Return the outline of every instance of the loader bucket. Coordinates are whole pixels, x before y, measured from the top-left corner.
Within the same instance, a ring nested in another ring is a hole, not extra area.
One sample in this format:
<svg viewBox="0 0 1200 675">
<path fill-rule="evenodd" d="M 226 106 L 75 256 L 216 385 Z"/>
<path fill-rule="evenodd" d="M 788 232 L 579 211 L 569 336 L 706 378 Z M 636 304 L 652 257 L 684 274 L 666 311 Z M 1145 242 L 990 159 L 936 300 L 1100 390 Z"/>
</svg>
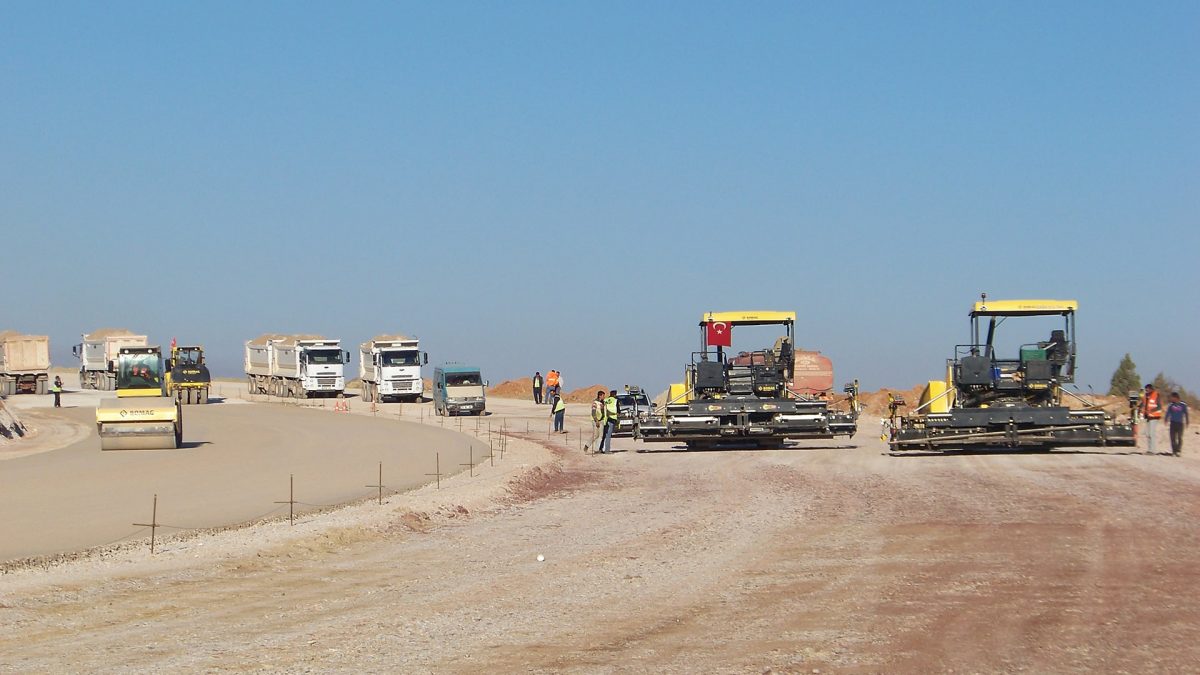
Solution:
<svg viewBox="0 0 1200 675">
<path fill-rule="evenodd" d="M 137 397 L 139 398 L 105 399 L 97 409 L 96 417 L 102 450 L 143 449 L 176 449 L 182 444 L 182 416 L 179 402 L 173 397 Z"/>
</svg>

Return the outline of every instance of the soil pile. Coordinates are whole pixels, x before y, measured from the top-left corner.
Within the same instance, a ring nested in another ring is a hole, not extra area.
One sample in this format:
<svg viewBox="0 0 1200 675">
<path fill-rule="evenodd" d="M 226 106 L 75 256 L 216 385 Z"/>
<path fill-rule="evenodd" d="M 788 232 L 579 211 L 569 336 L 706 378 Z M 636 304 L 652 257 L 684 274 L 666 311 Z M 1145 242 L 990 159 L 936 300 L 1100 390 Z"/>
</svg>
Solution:
<svg viewBox="0 0 1200 675">
<path fill-rule="evenodd" d="M 867 415 L 882 417 L 888 416 L 888 400 L 889 394 L 896 394 L 902 397 L 907 405 L 900 408 L 900 412 L 910 411 L 918 406 L 921 395 L 926 385 L 920 384 L 907 389 L 883 388 L 873 392 L 860 392 L 859 396 L 862 407 L 862 412 Z"/>
<path fill-rule="evenodd" d="M 523 399 L 532 398 L 532 380 L 525 378 L 519 379 L 507 380 L 491 387 L 487 391 L 488 396 L 500 398 L 510 398 Z"/>
<path fill-rule="evenodd" d="M 585 403 L 593 401 L 596 396 L 596 392 L 601 390 L 608 392 L 611 388 L 602 384 L 595 384 L 595 385 L 584 387 L 567 392 L 564 396 L 565 401 L 569 403 Z"/>
</svg>

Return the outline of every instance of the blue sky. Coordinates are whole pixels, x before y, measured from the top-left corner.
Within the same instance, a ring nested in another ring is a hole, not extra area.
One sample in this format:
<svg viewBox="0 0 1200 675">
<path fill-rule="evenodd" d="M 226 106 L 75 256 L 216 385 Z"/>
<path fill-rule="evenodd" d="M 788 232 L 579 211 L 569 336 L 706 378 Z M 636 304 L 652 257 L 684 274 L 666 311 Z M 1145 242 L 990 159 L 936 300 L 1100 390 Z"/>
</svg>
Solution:
<svg viewBox="0 0 1200 675">
<path fill-rule="evenodd" d="M 1104 388 L 1122 353 L 1130 352 L 1146 378 L 1161 370 L 1198 389 L 1197 247 L 1200 186 L 1200 6 L 1195 3 L 338 3 L 9 3 L 0 8 L 0 222 L 6 263 L 3 327 L 51 335 L 56 363 L 68 363 L 79 334 L 109 324 L 207 345 L 218 374 L 239 374 L 242 342 L 262 332 L 320 332 L 354 345 L 376 333 L 402 331 L 421 335 L 432 360 L 476 361 L 494 381 L 557 366 L 572 386 L 639 382 L 655 391 L 682 373 L 705 310 L 793 309 L 800 314 L 799 343 L 833 357 L 839 381 L 858 376 L 866 387 L 907 386 L 940 374 L 954 344 L 967 339 L 966 310 L 981 290 L 993 297 L 1077 297 L 1082 380 Z"/>
</svg>

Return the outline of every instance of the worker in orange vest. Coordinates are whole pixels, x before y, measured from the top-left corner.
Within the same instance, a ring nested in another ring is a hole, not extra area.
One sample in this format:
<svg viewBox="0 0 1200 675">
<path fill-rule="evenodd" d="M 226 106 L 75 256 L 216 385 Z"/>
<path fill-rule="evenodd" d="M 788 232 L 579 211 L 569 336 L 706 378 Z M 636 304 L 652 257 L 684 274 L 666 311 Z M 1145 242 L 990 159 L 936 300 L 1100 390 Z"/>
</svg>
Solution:
<svg viewBox="0 0 1200 675">
<path fill-rule="evenodd" d="M 551 369 L 547 374 L 546 378 L 547 392 L 547 402 L 549 402 L 549 396 L 558 390 L 560 380 L 560 376 L 557 370 Z"/>
<path fill-rule="evenodd" d="M 1154 454 L 1154 422 L 1162 418 L 1163 413 L 1159 395 L 1153 384 L 1145 384 L 1145 392 L 1142 401 L 1141 411 L 1143 416 L 1146 420 L 1146 424 L 1148 439 L 1148 454 Z"/>
</svg>

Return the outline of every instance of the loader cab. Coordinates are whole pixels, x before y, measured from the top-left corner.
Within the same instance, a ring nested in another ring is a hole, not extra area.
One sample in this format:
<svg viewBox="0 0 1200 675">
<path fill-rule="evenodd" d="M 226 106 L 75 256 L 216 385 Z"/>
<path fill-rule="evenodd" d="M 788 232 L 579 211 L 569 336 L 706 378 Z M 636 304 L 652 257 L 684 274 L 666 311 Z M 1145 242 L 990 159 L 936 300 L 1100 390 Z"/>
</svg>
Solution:
<svg viewBox="0 0 1200 675">
<path fill-rule="evenodd" d="M 176 366 L 199 366 L 204 363 L 203 350 L 200 346 L 181 346 L 173 349 L 173 355 L 168 364 L 168 369 L 172 369 Z"/>
<path fill-rule="evenodd" d="M 116 386 L 119 397 L 155 396 L 165 396 L 164 366 L 160 347 L 123 347 L 119 350 L 116 366 Z"/>
</svg>

